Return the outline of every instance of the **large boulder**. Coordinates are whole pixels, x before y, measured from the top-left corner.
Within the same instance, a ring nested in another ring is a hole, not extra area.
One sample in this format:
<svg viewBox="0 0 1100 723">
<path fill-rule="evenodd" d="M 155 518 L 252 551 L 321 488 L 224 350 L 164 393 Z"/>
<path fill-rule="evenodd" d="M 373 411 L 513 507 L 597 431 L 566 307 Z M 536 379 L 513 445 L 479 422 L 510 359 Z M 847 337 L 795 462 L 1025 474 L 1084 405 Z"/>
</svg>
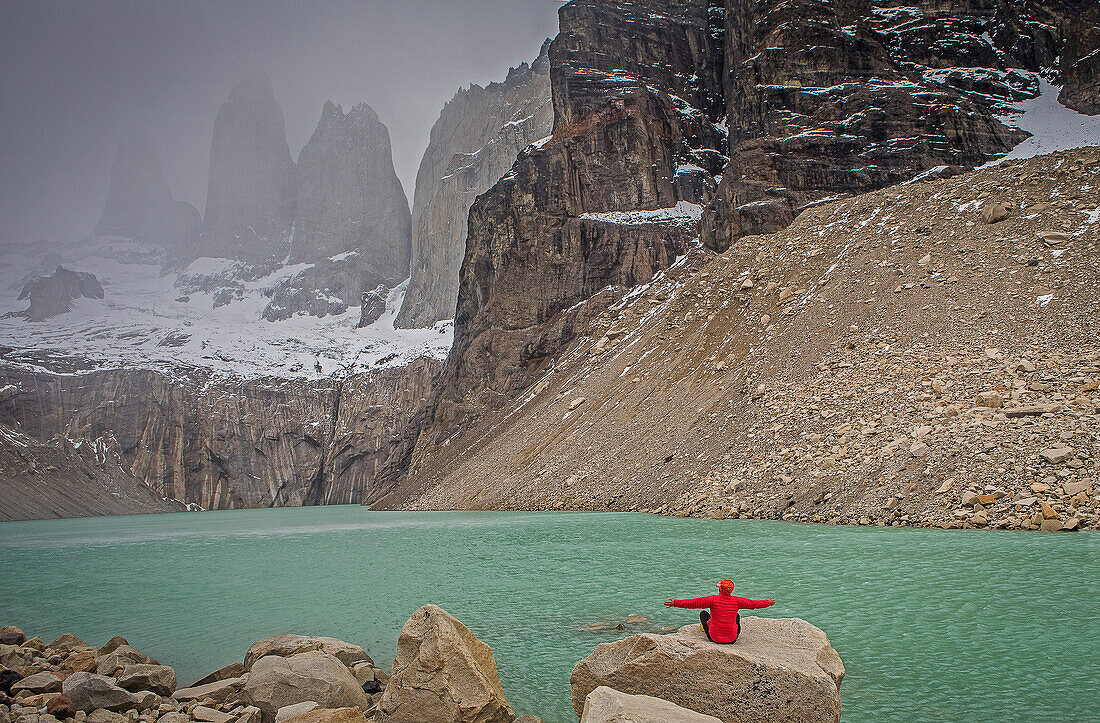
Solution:
<svg viewBox="0 0 1100 723">
<path fill-rule="evenodd" d="M 580 723 L 720 723 L 720 719 L 683 708 L 665 700 L 646 695 L 633 695 L 614 690 L 605 686 L 599 686 L 586 697 Z"/>
<path fill-rule="evenodd" d="M 670 635 L 643 634 L 600 645 L 575 667 L 570 677 L 574 710 L 582 716 L 586 697 L 598 686 L 607 686 L 623 692 L 656 696 L 691 710 L 712 715 L 728 723 L 782 720 L 801 722 L 839 721 L 841 708 L 839 690 L 845 667 L 823 631 L 800 619 L 743 618 L 740 636 L 735 644 L 723 645 L 708 641 L 698 625 L 689 625 Z"/>
<path fill-rule="evenodd" d="M 460 622 L 437 606 L 428 604 L 416 611 L 402 628 L 390 680 L 380 702 L 377 723 L 509 723 L 516 718 L 504 695 L 491 649 Z"/>
<path fill-rule="evenodd" d="M 260 708 L 265 723 L 272 723 L 279 708 L 304 701 L 315 701 L 324 708 L 358 707 L 366 711 L 370 706 L 370 700 L 345 665 L 337 658 L 321 651 L 315 650 L 286 657 L 271 655 L 261 658 L 253 664 L 243 691 L 243 701 Z"/>
<path fill-rule="evenodd" d="M 138 697 L 117 685 L 114 679 L 105 676 L 84 672 L 75 672 L 63 681 L 62 693 L 72 701 L 76 708 L 88 712 L 99 708 L 117 712 L 139 707 L 140 701 Z"/>
<path fill-rule="evenodd" d="M 266 656 L 272 655 L 282 657 L 289 657 L 300 653 L 319 650 L 335 657 L 350 669 L 357 663 L 363 661 L 374 663 L 369 655 L 360 647 L 338 639 L 329 637 L 286 634 L 256 642 L 249 648 L 244 660 L 244 670 L 251 670 L 256 661 Z"/>
<path fill-rule="evenodd" d="M 146 664 L 132 664 L 124 667 L 118 677 L 117 681 L 119 686 L 132 692 L 151 691 L 162 696 L 169 696 L 176 690 L 177 682 L 174 670 L 169 666 Z"/>
</svg>

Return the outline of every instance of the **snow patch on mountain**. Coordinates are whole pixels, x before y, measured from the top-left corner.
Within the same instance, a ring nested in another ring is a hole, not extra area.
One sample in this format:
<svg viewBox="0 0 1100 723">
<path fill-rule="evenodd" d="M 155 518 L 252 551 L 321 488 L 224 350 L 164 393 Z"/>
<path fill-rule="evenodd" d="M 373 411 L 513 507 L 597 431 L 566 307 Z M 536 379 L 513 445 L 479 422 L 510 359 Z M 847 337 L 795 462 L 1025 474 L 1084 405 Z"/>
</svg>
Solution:
<svg viewBox="0 0 1100 723">
<path fill-rule="evenodd" d="M 208 369 L 220 376 L 253 377 L 316 378 L 341 372 L 404 365 L 420 357 L 445 358 L 453 338 L 453 322 L 445 322 L 426 329 L 395 329 L 393 322 L 403 302 L 407 281 L 390 292 L 383 315 L 371 325 L 358 329 L 359 307 L 321 318 L 301 314 L 275 323 L 260 318 L 278 282 L 307 268 L 309 264 L 292 264 L 261 276 L 248 274 L 239 261 L 206 257 L 196 260 L 180 273 L 164 273 L 152 255 L 130 253 L 120 257 L 114 244 L 98 239 L 88 239 L 44 253 L 4 252 L 7 263 L 0 271 L 0 344 L 15 349 L 15 357 L 32 364 L 36 359 L 79 357 L 88 363 L 81 368 L 153 368 L 168 370 L 190 366 Z M 43 267 L 60 259 L 73 269 L 93 273 L 104 287 L 104 299 L 77 299 L 72 311 L 35 324 L 9 314 L 27 306 L 17 298 L 25 280 L 41 274 Z M 233 299 L 214 304 L 221 283 L 205 285 L 201 281 L 235 279 Z"/>
<path fill-rule="evenodd" d="M 993 166 L 1008 160 L 1024 159 L 1055 152 L 1100 144 L 1100 116 L 1092 116 L 1080 113 L 1061 104 L 1058 99 L 1061 88 L 1037 76 L 1040 88 L 1040 96 L 1013 104 L 1017 112 L 997 118 L 1003 122 L 1031 133 L 1032 137 L 1023 141 L 1004 156 L 986 165 Z"/>
</svg>

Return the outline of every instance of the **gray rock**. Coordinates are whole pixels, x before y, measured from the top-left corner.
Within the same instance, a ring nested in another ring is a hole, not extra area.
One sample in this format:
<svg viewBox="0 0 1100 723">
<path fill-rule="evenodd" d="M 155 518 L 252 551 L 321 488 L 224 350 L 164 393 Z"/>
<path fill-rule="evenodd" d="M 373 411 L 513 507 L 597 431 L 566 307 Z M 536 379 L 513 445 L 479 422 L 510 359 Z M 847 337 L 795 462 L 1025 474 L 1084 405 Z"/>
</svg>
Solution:
<svg viewBox="0 0 1100 723">
<path fill-rule="evenodd" d="M 262 710 L 264 723 L 272 723 L 280 708 L 305 701 L 315 701 L 325 708 L 356 707 L 366 710 L 370 708 L 370 701 L 345 665 L 335 657 L 319 650 L 315 650 L 286 657 L 270 655 L 261 658 L 253 664 L 242 694 L 243 701 Z"/>
<path fill-rule="evenodd" d="M 188 714 L 174 711 L 170 711 L 163 714 L 157 719 L 157 723 L 187 723 L 190 719 Z"/>
<path fill-rule="evenodd" d="M 56 675 L 50 672 L 43 671 L 27 677 L 12 685 L 11 689 L 12 693 L 17 693 L 20 691 L 26 691 L 33 694 L 61 692 L 62 686 L 62 680 Z"/>
<path fill-rule="evenodd" d="M 1041 452 L 1040 456 L 1050 464 L 1058 464 L 1066 461 L 1070 459 L 1076 454 L 1074 449 L 1066 446 L 1059 446 L 1046 449 Z"/>
<path fill-rule="evenodd" d="M 698 625 L 689 625 L 670 635 L 644 634 L 598 645 L 593 653 L 576 665 L 570 677 L 574 707 L 579 717 L 583 712 L 585 699 L 596 687 L 607 686 L 626 693 L 653 695 L 683 707 L 728 721 L 838 721 L 840 716 L 840 686 L 845 668 L 823 631 L 800 619 L 743 618 L 740 637 L 734 645 L 720 645 L 707 641 Z"/>
<path fill-rule="evenodd" d="M 720 719 L 683 708 L 665 700 L 645 695 L 630 695 L 601 685 L 593 690 L 586 698 L 580 723 L 721 723 Z"/>
<path fill-rule="evenodd" d="M 93 274 L 85 272 L 74 272 L 59 265 L 52 274 L 34 279 L 25 284 L 19 296 L 19 300 L 29 299 L 30 305 L 23 314 L 28 321 L 37 322 L 68 312 L 72 309 L 74 300 L 85 297 L 100 299 L 104 298 L 104 291 L 98 280 Z M 88 645 L 81 640 L 81 645 Z M 58 650 L 64 650 L 51 645 Z"/>
<path fill-rule="evenodd" d="M 181 702 L 210 699 L 218 703 L 222 703 L 233 698 L 239 694 L 247 680 L 247 676 L 229 678 L 202 685 L 176 690 L 171 697 L 175 700 Z"/>
<path fill-rule="evenodd" d="M 321 707 L 316 701 L 303 701 L 303 702 L 281 707 L 277 712 L 275 716 L 275 723 L 282 723 L 286 720 L 304 714 Z"/>
<path fill-rule="evenodd" d="M 504 695 L 491 649 L 456 619 L 435 605 L 425 605 L 416 611 L 402 628 L 390 680 L 382 696 L 376 723 L 509 723 L 515 716 Z"/>
<path fill-rule="evenodd" d="M 69 698 L 78 709 L 88 712 L 101 708 L 115 712 L 128 710 L 137 707 L 140 701 L 135 695 L 117 685 L 113 678 L 85 672 L 76 672 L 64 680 L 62 687 L 63 694 Z"/>
<path fill-rule="evenodd" d="M 227 723 L 234 718 L 234 716 L 224 712 L 204 706 L 200 705 L 193 708 L 191 712 L 191 717 L 195 720 L 207 723 Z"/>
<path fill-rule="evenodd" d="M 111 653 L 96 658 L 96 673 L 100 675 L 117 676 L 125 667 L 137 664 L 158 665 L 157 661 L 128 645 L 121 645 Z"/>
<path fill-rule="evenodd" d="M 174 670 L 168 666 L 145 664 L 134 664 L 123 667 L 117 681 L 120 686 L 132 692 L 143 691 L 151 691 L 163 696 L 170 696 L 176 689 L 177 682 Z"/>
</svg>

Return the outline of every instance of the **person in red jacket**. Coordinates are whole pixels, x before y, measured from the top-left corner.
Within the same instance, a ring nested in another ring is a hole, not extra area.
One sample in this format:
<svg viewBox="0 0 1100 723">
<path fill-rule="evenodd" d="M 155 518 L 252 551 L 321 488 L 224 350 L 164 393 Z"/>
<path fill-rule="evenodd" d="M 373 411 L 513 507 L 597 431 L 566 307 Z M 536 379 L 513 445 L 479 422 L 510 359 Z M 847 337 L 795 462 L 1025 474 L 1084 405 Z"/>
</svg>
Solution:
<svg viewBox="0 0 1100 723">
<path fill-rule="evenodd" d="M 740 632 L 739 609 L 760 609 L 769 607 L 775 604 L 774 599 L 762 600 L 753 600 L 733 596 L 734 583 L 726 578 L 717 583 L 719 594 L 692 599 L 680 600 L 669 599 L 664 603 L 666 607 L 673 607 L 693 609 L 706 608 L 700 611 L 701 628 L 709 640 L 716 643 L 734 643 Z"/>
</svg>

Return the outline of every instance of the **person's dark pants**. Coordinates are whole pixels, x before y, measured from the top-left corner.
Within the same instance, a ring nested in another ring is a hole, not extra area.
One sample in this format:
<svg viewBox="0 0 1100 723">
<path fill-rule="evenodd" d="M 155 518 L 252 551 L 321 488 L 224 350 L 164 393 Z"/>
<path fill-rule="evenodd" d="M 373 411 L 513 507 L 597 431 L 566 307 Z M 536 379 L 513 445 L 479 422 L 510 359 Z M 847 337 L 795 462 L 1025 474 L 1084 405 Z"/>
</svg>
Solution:
<svg viewBox="0 0 1100 723">
<path fill-rule="evenodd" d="M 711 616 L 709 610 L 700 610 L 700 615 L 701 625 L 708 640 L 714 642 L 709 633 L 709 620 Z M 738 628 L 738 637 L 740 630 L 740 618 L 739 611 L 736 615 L 736 620 Z M 729 643 L 736 642 L 737 636 L 735 636 L 734 640 Z"/>
</svg>

